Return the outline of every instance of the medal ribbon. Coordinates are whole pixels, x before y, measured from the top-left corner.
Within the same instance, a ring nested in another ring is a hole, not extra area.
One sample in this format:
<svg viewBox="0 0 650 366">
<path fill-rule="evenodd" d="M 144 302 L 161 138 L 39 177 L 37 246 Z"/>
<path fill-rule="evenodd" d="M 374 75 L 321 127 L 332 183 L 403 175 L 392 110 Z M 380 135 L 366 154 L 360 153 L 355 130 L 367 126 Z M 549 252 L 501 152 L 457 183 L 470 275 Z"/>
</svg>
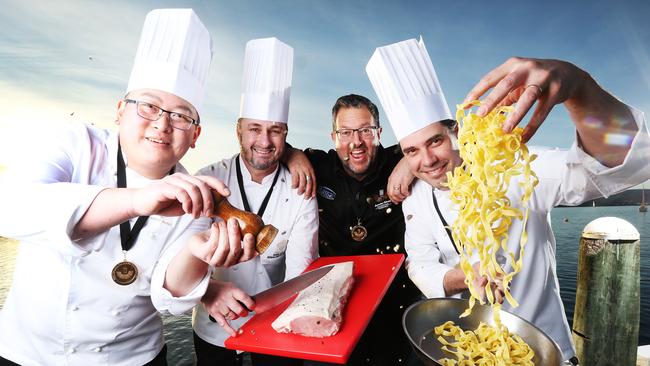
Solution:
<svg viewBox="0 0 650 366">
<path fill-rule="evenodd" d="M 252 212 L 250 206 L 248 202 L 243 183 L 243 178 L 240 164 L 239 159 L 239 155 L 236 160 L 236 171 L 238 184 L 242 200 L 244 207 L 247 212 Z M 275 185 L 278 179 L 280 171 L 281 166 L 278 166 L 276 173 L 271 186 L 269 190 L 264 198 L 262 203 L 257 213 L 258 217 L 262 217 L 268 204 L 271 195 Z"/>
<path fill-rule="evenodd" d="M 133 228 L 131 229 L 129 219 L 120 224 L 120 232 L 121 246 L 123 251 L 127 251 L 132 248 L 139 234 L 149 217 L 150 216 L 139 216 Z M 118 141 L 117 166 L 117 180 L 118 188 L 127 188 L 126 172 L 126 168 L 121 149 L 120 143 Z M 173 174 L 175 168 L 172 168 L 169 174 Z"/>
<path fill-rule="evenodd" d="M 439 217 L 452 244 L 457 253 L 460 254 L 456 245 L 455 244 L 450 228 L 440 211 L 434 191 L 436 190 L 432 188 L 432 195 L 434 206 Z"/>
<path fill-rule="evenodd" d="M 357 222 L 351 226 L 351 229 L 355 227 L 360 226 L 365 231 L 367 236 L 367 230 L 363 224 L 361 220 L 362 216 L 367 210 L 367 206 L 364 206 L 364 201 L 358 202 L 361 195 L 361 188 L 353 198 L 352 189 L 349 185 L 348 178 L 343 176 L 343 186 L 350 200 L 352 201 L 350 205 L 354 214 L 355 214 L 357 218 Z M 363 241 L 364 238 L 360 240 L 357 240 L 351 230 L 351 234 L 354 241 Z"/>
</svg>

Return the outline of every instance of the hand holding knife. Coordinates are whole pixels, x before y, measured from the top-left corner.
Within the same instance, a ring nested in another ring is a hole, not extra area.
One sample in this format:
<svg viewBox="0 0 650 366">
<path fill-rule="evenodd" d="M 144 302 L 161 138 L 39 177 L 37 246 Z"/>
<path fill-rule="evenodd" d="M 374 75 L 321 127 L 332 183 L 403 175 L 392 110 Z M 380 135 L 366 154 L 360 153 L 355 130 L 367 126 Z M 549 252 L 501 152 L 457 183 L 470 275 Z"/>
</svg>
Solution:
<svg viewBox="0 0 650 366">
<path fill-rule="evenodd" d="M 236 336 L 236 332 L 227 322 L 236 319 L 242 316 L 247 316 L 249 311 L 254 311 L 258 314 L 268 310 L 292 297 L 294 295 L 313 284 L 327 274 L 333 267 L 333 265 L 328 265 L 302 274 L 294 278 L 279 284 L 250 297 L 237 287 L 230 283 L 225 283 L 212 280 L 202 301 L 208 312 L 216 316 L 209 315 L 210 320 L 217 323 L 226 329 L 231 336 Z"/>
</svg>

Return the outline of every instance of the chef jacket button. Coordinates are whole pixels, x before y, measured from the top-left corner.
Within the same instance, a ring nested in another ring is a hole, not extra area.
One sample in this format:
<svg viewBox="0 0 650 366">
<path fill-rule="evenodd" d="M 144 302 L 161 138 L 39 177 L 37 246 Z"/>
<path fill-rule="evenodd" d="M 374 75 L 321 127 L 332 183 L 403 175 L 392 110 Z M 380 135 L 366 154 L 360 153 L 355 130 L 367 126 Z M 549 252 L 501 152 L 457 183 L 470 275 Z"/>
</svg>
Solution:
<svg viewBox="0 0 650 366">
<path fill-rule="evenodd" d="M 75 311 L 79 310 L 79 307 L 75 305 L 76 306 L 73 306 L 71 307 L 71 311 Z"/>
<path fill-rule="evenodd" d="M 68 350 L 68 354 L 73 354 L 77 351 L 76 350 L 73 346 L 73 348 L 71 348 Z"/>
<path fill-rule="evenodd" d="M 111 312 L 111 315 L 116 316 L 117 316 L 121 313 L 117 310 L 115 310 Z"/>
<path fill-rule="evenodd" d="M 102 351 L 102 347 L 97 347 L 93 349 L 93 351 L 98 353 Z"/>
</svg>

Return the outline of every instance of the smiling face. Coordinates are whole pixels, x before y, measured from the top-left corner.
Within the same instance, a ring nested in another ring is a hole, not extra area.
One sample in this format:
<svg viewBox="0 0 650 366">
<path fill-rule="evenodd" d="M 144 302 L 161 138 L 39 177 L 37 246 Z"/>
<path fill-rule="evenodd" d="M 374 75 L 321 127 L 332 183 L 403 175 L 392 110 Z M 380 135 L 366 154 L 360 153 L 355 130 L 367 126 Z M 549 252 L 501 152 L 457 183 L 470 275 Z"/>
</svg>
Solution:
<svg viewBox="0 0 650 366">
<path fill-rule="evenodd" d="M 252 177 L 256 181 L 273 172 L 277 166 L 280 158 L 284 152 L 286 136 L 288 131 L 286 123 L 272 122 L 245 118 L 241 118 L 237 125 L 237 134 L 240 145 L 241 156 Z"/>
<path fill-rule="evenodd" d="M 457 132 L 452 131 L 442 123 L 433 123 L 415 132 L 414 132 L 400 140 L 400 145 L 409 165 L 411 172 L 417 177 L 425 181 L 435 188 L 444 190 L 449 189 L 443 185 L 447 182 L 446 173 L 452 171 L 455 167 L 460 166 L 461 161 L 458 150 L 454 150 L 451 135 Z"/>
<path fill-rule="evenodd" d="M 331 137 L 335 144 L 337 154 L 346 172 L 355 179 L 360 180 L 366 176 L 369 168 L 376 156 L 381 134 L 381 128 L 377 128 L 372 136 L 363 137 L 361 131 L 354 131 L 347 139 L 341 134 L 337 134 L 336 130 L 355 129 L 377 126 L 371 113 L 366 106 L 362 105 L 358 107 L 344 107 L 339 109 L 335 119 L 335 130 L 331 133 Z"/>
<path fill-rule="evenodd" d="M 151 121 L 139 116 L 137 112 L 137 107 L 135 103 L 127 103 L 123 99 L 118 103 L 116 123 L 119 127 L 119 138 L 122 150 L 125 155 L 129 167 L 145 177 L 152 179 L 158 179 L 164 177 L 180 160 L 190 147 L 194 147 L 201 130 L 200 126 L 194 124 L 187 130 L 180 130 L 172 127 L 170 123 L 169 114 L 165 113 L 157 120 Z M 198 114 L 191 104 L 178 96 L 158 90 L 148 89 L 140 89 L 129 93 L 127 98 L 152 104 L 169 111 L 176 112 L 198 119 Z"/>
</svg>

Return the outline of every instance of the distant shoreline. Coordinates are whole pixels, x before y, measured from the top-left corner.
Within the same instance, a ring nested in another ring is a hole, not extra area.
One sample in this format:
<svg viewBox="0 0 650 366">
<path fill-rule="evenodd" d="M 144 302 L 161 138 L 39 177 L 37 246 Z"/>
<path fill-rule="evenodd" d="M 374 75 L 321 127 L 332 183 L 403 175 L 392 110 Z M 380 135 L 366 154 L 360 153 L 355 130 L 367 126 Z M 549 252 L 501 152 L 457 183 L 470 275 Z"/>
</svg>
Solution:
<svg viewBox="0 0 650 366">
<path fill-rule="evenodd" d="M 648 204 L 648 200 L 650 200 L 650 190 L 646 189 L 630 189 L 617 194 L 616 194 L 606 198 L 600 198 L 593 200 L 588 201 L 576 207 L 595 206 L 597 207 L 602 206 L 638 206 L 641 204 L 642 196 L 642 192 L 645 192 L 645 196 L 646 204 Z M 568 207 L 566 206 L 559 206 L 562 207 Z"/>
</svg>

